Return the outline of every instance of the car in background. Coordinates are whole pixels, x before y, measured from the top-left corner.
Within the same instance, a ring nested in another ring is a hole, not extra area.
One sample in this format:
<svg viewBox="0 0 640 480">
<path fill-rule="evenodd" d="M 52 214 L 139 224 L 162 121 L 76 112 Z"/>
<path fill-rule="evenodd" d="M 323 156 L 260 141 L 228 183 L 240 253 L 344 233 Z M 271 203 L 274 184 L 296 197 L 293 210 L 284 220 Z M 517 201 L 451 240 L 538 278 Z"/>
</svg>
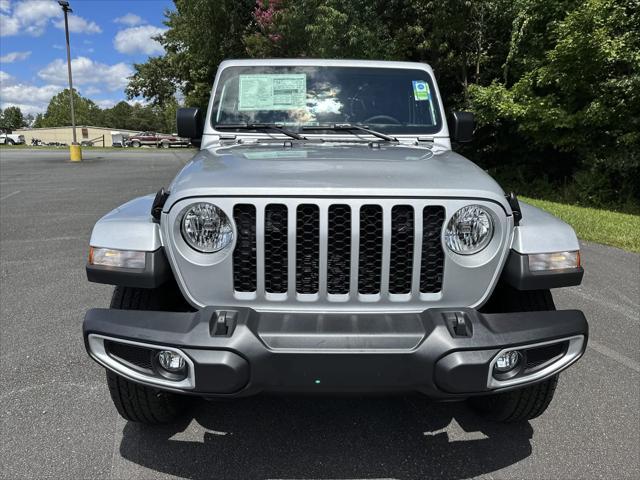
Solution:
<svg viewBox="0 0 640 480">
<path fill-rule="evenodd" d="M 9 131 L 0 132 L 0 145 L 6 144 L 7 145 L 21 144 L 25 144 L 25 139 L 24 135 L 18 134 L 13 134 Z"/>
<path fill-rule="evenodd" d="M 141 132 L 129 137 L 127 145 L 136 148 L 138 148 L 144 145 L 166 148 L 170 148 L 172 146 L 188 146 L 190 143 L 189 139 L 179 137 L 175 135 L 169 135 L 152 132 Z"/>
</svg>

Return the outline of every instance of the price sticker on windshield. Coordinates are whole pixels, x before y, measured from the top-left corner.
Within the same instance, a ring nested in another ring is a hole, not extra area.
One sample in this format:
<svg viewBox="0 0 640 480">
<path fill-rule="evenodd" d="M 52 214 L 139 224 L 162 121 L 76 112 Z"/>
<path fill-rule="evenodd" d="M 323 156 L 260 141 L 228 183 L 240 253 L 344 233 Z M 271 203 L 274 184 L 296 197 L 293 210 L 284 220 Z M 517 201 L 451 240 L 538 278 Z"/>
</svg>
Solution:
<svg viewBox="0 0 640 480">
<path fill-rule="evenodd" d="M 426 101 L 430 100 L 430 92 L 429 85 L 425 81 L 419 80 L 415 80 L 411 83 L 413 84 L 413 89 L 414 97 L 416 101 Z"/>
<path fill-rule="evenodd" d="M 286 110 L 306 108 L 306 74 L 251 74 L 239 76 L 239 97 L 238 110 Z"/>
</svg>

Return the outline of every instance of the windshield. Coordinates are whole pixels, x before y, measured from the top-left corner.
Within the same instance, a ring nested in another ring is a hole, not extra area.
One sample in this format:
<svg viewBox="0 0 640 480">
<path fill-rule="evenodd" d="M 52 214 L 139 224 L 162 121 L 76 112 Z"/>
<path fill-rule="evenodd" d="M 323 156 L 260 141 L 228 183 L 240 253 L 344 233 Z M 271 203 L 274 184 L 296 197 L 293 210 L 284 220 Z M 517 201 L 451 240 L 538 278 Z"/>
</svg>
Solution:
<svg viewBox="0 0 640 480">
<path fill-rule="evenodd" d="M 441 119 L 432 79 L 425 70 L 417 69 L 316 66 L 243 66 L 225 68 L 221 74 L 214 98 L 212 124 L 278 124 L 285 125 L 289 130 L 300 131 L 302 127 L 345 123 L 357 125 L 364 125 L 381 132 L 392 134 L 432 134 L 440 131 Z"/>
</svg>

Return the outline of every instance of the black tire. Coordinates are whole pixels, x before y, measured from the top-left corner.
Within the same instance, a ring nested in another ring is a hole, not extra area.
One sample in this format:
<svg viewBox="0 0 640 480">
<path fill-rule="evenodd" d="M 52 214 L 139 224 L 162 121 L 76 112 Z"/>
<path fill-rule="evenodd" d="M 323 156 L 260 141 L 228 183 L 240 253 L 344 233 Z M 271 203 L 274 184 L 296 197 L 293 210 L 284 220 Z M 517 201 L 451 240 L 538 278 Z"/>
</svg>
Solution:
<svg viewBox="0 0 640 480">
<path fill-rule="evenodd" d="M 7 145 L 15 145 L 15 143 L 11 138 L 7 138 Z"/>
<path fill-rule="evenodd" d="M 137 384 L 129 381 L 111 371 L 107 371 L 107 381 L 112 400 L 118 412 L 125 420 L 147 424 L 158 424 L 171 422 L 180 414 L 184 407 L 184 403 L 178 395 Z"/>
<path fill-rule="evenodd" d="M 554 396 L 559 376 L 556 375 L 542 382 L 522 388 L 503 393 L 470 398 L 467 402 L 474 411 L 491 420 L 508 423 L 527 421 L 540 416 L 549 406 Z M 501 285 L 496 290 L 482 311 L 489 313 L 502 313 L 522 311 L 556 310 L 550 290 L 520 291 L 507 286 Z"/>
<path fill-rule="evenodd" d="M 507 423 L 522 422 L 533 419 L 544 413 L 553 399 L 558 381 L 558 374 L 544 381 L 524 388 L 504 393 L 471 398 L 469 402 L 473 410 L 485 417 L 492 420 Z"/>
<path fill-rule="evenodd" d="M 135 140 L 131 142 L 131 146 L 135 148 L 137 148 L 141 147 L 141 143 L 139 141 Z"/>
<path fill-rule="evenodd" d="M 128 421 L 150 424 L 157 424 L 170 422 L 178 416 L 186 407 L 187 399 L 183 396 L 134 383 L 110 371 L 107 371 L 107 382 L 113 403 L 120 415 Z M 115 288 L 110 305 L 113 309 L 183 311 L 190 309 L 180 293 L 176 284 L 171 282 L 165 286 L 154 289 L 145 289 L 119 286 Z"/>
</svg>

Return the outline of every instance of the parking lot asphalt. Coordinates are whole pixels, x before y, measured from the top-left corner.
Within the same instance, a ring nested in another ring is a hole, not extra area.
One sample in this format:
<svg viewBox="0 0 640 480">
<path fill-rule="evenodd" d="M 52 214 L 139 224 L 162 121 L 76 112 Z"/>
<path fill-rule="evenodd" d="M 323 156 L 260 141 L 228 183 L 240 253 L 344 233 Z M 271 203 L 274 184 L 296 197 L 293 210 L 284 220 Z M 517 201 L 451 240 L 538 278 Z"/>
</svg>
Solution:
<svg viewBox="0 0 640 480">
<path fill-rule="evenodd" d="M 221 403 L 195 402 L 192 415 L 172 425 L 154 428 L 125 423 L 117 414 L 110 401 L 103 370 L 86 356 L 81 335 L 81 322 L 86 308 L 108 305 L 112 287 L 87 283 L 84 270 L 91 228 L 98 218 L 129 199 L 164 187 L 194 152 L 189 150 L 130 151 L 85 151 L 82 164 L 67 163 L 67 150 L 0 149 L 0 478 L 182 478 L 205 479 L 302 478 L 386 478 L 409 479 L 444 478 L 640 478 L 640 255 L 589 243 L 581 245 L 586 274 L 582 286 L 553 292 L 558 308 L 582 308 L 590 322 L 591 340 L 584 359 L 561 375 L 555 401 L 542 417 L 521 425 L 497 425 L 478 419 L 461 404 L 437 404 L 417 395 L 382 397 L 293 397 L 263 396 Z"/>
</svg>

